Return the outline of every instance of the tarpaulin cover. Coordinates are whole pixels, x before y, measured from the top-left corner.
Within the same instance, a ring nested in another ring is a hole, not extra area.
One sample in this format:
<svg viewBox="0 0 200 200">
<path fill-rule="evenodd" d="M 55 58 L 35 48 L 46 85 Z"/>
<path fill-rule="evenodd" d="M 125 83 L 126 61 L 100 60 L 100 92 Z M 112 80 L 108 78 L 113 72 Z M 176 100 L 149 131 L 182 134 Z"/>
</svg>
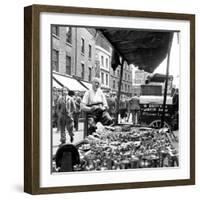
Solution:
<svg viewBox="0 0 200 200">
<path fill-rule="evenodd" d="M 172 38 L 172 32 L 160 31 L 135 30 L 129 29 L 123 29 L 109 28 L 107 29 L 98 29 L 106 38 L 110 42 L 114 49 L 112 59 L 113 57 L 112 64 L 113 69 L 116 69 L 116 67 L 119 63 L 119 56 L 122 56 L 129 64 L 133 64 L 140 69 L 144 70 L 148 72 L 152 73 L 156 68 L 165 58 L 168 52 L 169 44 Z"/>
</svg>

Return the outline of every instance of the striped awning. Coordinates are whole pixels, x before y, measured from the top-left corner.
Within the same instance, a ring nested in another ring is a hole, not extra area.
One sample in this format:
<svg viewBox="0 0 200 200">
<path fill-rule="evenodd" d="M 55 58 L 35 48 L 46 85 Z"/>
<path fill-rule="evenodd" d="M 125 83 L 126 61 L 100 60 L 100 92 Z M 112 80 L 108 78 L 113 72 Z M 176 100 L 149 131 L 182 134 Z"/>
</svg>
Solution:
<svg viewBox="0 0 200 200">
<path fill-rule="evenodd" d="M 53 84 L 61 85 L 59 86 L 63 87 L 64 86 L 68 88 L 69 90 L 74 91 L 85 92 L 87 89 L 78 81 L 74 78 L 72 77 L 59 74 L 53 73 L 53 81 L 54 79 Z"/>
</svg>

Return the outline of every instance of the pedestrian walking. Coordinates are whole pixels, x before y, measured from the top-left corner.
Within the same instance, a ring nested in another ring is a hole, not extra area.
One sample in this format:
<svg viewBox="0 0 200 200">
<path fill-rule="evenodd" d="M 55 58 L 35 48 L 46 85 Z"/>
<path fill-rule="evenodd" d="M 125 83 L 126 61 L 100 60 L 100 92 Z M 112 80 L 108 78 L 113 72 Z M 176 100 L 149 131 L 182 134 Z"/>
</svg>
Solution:
<svg viewBox="0 0 200 200">
<path fill-rule="evenodd" d="M 52 92 L 52 126 L 53 128 L 57 128 L 58 130 L 58 126 L 57 122 L 58 120 L 57 109 L 57 103 L 59 95 L 58 90 L 57 92 L 57 88 L 53 87 Z"/>
<path fill-rule="evenodd" d="M 124 95 L 122 95 L 119 103 L 119 107 L 120 119 L 120 123 L 121 123 L 126 119 L 127 115 L 128 107 L 127 108 L 127 103 L 126 99 Z"/>
<path fill-rule="evenodd" d="M 139 98 L 136 94 L 135 96 L 129 99 L 128 104 L 128 111 L 129 115 L 131 112 L 132 117 L 132 121 L 133 125 L 136 125 L 140 123 L 140 111 Z"/>
<path fill-rule="evenodd" d="M 73 98 L 75 103 L 76 108 L 75 109 L 74 114 L 73 112 L 74 126 L 75 130 L 78 131 L 79 123 L 79 118 L 81 111 L 80 102 L 81 104 L 81 97 L 80 97 L 78 92 L 75 92 L 75 94 Z"/>
<path fill-rule="evenodd" d="M 72 97 L 69 96 L 68 93 L 69 92 L 67 88 L 65 87 L 63 87 L 62 91 L 62 95 L 58 100 L 58 122 L 60 129 L 60 140 L 61 144 L 67 143 L 66 142 L 66 135 L 65 128 L 66 128 L 70 137 L 71 144 L 73 141 L 73 135 L 74 137 L 73 128 L 74 124 L 73 119 L 73 113 L 75 109 L 75 105 Z"/>
</svg>

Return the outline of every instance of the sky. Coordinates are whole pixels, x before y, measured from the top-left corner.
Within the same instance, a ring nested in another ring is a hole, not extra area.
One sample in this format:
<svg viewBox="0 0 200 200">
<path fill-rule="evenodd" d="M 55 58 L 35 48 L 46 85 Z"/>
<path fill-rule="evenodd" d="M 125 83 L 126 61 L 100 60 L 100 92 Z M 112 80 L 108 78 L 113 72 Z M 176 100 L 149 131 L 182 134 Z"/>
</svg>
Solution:
<svg viewBox="0 0 200 200">
<path fill-rule="evenodd" d="M 180 61 L 180 47 L 178 39 L 178 33 L 174 33 L 174 35 L 171 48 L 170 57 L 169 71 L 169 75 L 173 75 L 174 79 L 173 83 L 178 87 L 179 85 L 179 79 Z M 159 73 L 166 74 L 167 58 L 167 56 L 163 61 L 157 68 L 154 72 L 155 73 Z"/>
<path fill-rule="evenodd" d="M 174 85 L 175 83 L 176 87 L 179 87 L 179 79 L 180 61 L 180 52 L 179 37 L 178 33 L 174 33 L 171 49 L 170 54 L 169 74 L 169 75 L 173 75 L 174 78 L 173 83 Z M 163 61 L 156 69 L 154 72 L 155 73 L 157 73 L 166 74 L 167 58 L 167 56 Z M 133 73 L 133 77 L 134 75 L 134 71 L 138 69 L 133 66 L 132 65 Z"/>
</svg>

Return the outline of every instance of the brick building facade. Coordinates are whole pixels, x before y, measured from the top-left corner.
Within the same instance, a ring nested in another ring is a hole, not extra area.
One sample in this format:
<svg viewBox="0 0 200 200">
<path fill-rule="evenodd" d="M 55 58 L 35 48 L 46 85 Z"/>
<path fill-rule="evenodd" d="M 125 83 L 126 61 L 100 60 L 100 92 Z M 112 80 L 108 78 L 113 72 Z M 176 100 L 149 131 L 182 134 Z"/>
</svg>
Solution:
<svg viewBox="0 0 200 200">
<path fill-rule="evenodd" d="M 101 86 L 102 88 L 105 92 L 109 92 L 110 90 L 110 70 L 111 60 L 111 56 L 110 52 L 107 51 L 101 47 L 96 45 L 96 59 L 98 60 L 97 62 L 99 63 L 100 67 L 100 77 L 99 75 L 101 82 Z"/>
<path fill-rule="evenodd" d="M 59 73 L 78 77 L 84 81 L 91 82 L 94 76 L 98 76 L 100 78 L 103 91 L 107 92 L 111 91 L 116 92 L 118 91 L 118 85 L 120 77 L 120 70 L 119 66 L 114 72 L 111 66 L 112 54 L 112 46 L 105 38 L 102 34 L 91 28 L 81 28 L 65 26 L 52 25 L 52 54 L 51 58 L 52 64 L 52 70 Z M 123 78 L 122 82 L 121 89 L 122 94 L 126 94 L 127 96 L 131 96 L 132 92 L 132 68 L 125 63 L 124 68 Z"/>
<path fill-rule="evenodd" d="M 145 70 L 136 70 L 135 73 L 135 77 L 133 81 L 133 95 L 139 95 L 140 97 L 141 93 L 141 85 L 144 85 L 147 77 L 149 74 L 150 73 L 143 71 Z"/>
<path fill-rule="evenodd" d="M 64 26 L 52 26 L 52 70 L 63 74 L 74 75 L 82 79 L 82 80 L 90 82 L 94 76 L 95 58 L 95 41 L 93 35 L 85 28 L 80 28 Z"/>
<path fill-rule="evenodd" d="M 123 75 L 121 87 L 121 94 L 123 94 L 130 97 L 131 95 L 132 97 L 132 69 L 130 65 L 128 65 L 125 61 L 123 71 Z M 118 66 L 115 71 L 111 68 L 110 71 L 110 77 L 111 87 L 113 92 L 117 93 L 118 89 L 118 86 L 120 78 L 120 66 Z"/>
</svg>

